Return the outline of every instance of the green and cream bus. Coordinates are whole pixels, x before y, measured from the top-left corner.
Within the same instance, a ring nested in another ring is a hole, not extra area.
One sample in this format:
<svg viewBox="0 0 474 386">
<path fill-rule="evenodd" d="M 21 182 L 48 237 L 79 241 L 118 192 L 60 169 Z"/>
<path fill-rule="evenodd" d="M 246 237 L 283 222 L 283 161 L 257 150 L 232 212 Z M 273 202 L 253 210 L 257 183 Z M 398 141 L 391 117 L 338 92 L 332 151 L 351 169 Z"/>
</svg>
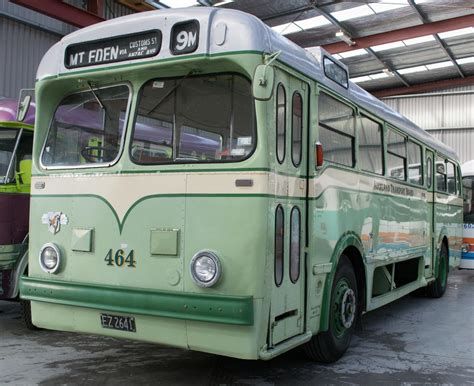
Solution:
<svg viewBox="0 0 474 386">
<path fill-rule="evenodd" d="M 271 30 L 257 18 L 237 11 L 211 8 L 194 8 L 141 13 L 101 23 L 70 34 L 49 50 L 39 66 L 36 85 L 37 125 L 34 142 L 30 221 L 29 276 L 21 278 L 21 297 L 31 301 L 33 321 L 37 327 L 139 340 L 245 359 L 269 359 L 302 344 L 312 359 L 328 362 L 338 359 L 348 348 L 358 316 L 423 287 L 435 298 L 444 295 L 449 267 L 458 266 L 462 232 L 462 196 L 458 161 L 453 151 L 349 81 L 346 67 L 323 51 L 316 57 Z"/>
</svg>

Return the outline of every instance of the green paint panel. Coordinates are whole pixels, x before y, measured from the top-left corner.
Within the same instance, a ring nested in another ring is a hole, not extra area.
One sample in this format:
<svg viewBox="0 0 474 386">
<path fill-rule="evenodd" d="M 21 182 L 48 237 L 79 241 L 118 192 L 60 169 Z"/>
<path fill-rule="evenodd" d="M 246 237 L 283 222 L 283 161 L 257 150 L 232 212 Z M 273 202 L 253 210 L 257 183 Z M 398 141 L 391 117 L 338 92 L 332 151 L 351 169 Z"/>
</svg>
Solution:
<svg viewBox="0 0 474 386">
<path fill-rule="evenodd" d="M 92 285 L 32 278 L 22 276 L 20 284 L 21 297 L 27 300 L 90 308 L 132 314 L 166 317 L 180 319 L 239 325 L 252 325 L 254 321 L 253 301 L 252 297 L 242 297 L 179 293 L 110 286 Z"/>
<path fill-rule="evenodd" d="M 71 248 L 73 251 L 86 252 L 91 252 L 93 248 L 93 237 L 94 229 L 84 229 L 76 228 L 72 230 L 71 244 Z"/>
<path fill-rule="evenodd" d="M 160 229 L 156 230 L 152 230 L 150 237 L 150 251 L 152 255 L 167 255 L 178 256 L 178 244 L 179 230 L 175 229 L 172 230 Z"/>
</svg>

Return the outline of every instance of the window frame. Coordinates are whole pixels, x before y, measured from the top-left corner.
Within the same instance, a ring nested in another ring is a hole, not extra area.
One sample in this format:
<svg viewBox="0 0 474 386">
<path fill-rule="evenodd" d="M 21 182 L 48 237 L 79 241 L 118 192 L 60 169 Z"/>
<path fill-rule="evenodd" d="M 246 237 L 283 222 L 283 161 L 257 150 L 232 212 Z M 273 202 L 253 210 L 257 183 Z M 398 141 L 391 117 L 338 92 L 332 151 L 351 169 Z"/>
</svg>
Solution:
<svg viewBox="0 0 474 386">
<path fill-rule="evenodd" d="M 289 239 L 290 237 L 289 246 L 289 257 L 288 261 L 289 267 L 289 276 L 290 280 L 293 284 L 297 283 L 301 275 L 301 227 L 302 221 L 301 210 L 296 204 L 291 210 L 290 215 L 290 224 Z M 299 230 L 298 235 L 298 269 L 296 278 L 293 281 L 292 272 L 293 262 L 294 262 L 292 253 L 293 219 L 294 213 L 296 210 L 298 213 L 298 226 Z"/>
<path fill-rule="evenodd" d="M 386 153 L 387 164 L 386 171 L 387 172 L 386 177 L 387 177 L 395 181 L 402 182 L 408 182 L 408 164 L 407 166 L 408 156 L 407 146 L 408 140 L 408 135 L 389 124 L 387 124 L 386 127 L 385 143 Z M 403 137 L 405 146 L 405 158 L 389 150 L 390 143 L 388 142 L 389 136 L 388 130 L 394 131 L 393 132 L 402 137 Z M 389 175 L 388 162 L 389 155 L 396 157 L 399 159 L 403 159 L 404 169 L 404 179 L 399 179 Z"/>
<path fill-rule="evenodd" d="M 281 165 L 285 162 L 286 154 L 286 146 L 287 124 L 287 94 L 285 86 L 283 82 L 279 82 L 277 87 L 276 98 L 275 124 L 275 149 L 277 162 Z M 283 152 L 281 160 L 280 160 L 278 147 L 279 143 L 279 109 L 281 106 L 279 99 L 279 93 L 280 87 L 283 91 L 283 95 L 284 99 L 283 104 L 284 109 L 283 126 Z"/>
<path fill-rule="evenodd" d="M 49 126 L 42 145 L 39 157 L 39 164 L 42 170 L 72 170 L 79 169 L 102 168 L 108 168 L 117 164 L 122 157 L 124 152 L 127 134 L 127 129 L 131 114 L 132 101 L 134 100 L 134 89 L 132 83 L 127 81 L 123 81 L 118 83 L 104 85 L 100 87 L 93 87 L 94 92 L 98 90 L 120 86 L 124 85 L 128 87 L 129 91 L 127 105 L 124 117 L 123 130 L 119 150 L 114 160 L 103 163 L 90 163 L 82 165 L 64 166 L 65 165 L 55 166 L 45 166 L 43 163 L 43 157 L 47 141 L 52 128 L 52 124 L 57 110 L 63 100 L 72 95 L 92 91 L 89 89 L 84 89 L 79 91 L 73 90 L 69 93 L 66 94 L 58 101 L 50 118 Z"/>
<path fill-rule="evenodd" d="M 357 127 L 358 107 L 347 101 L 330 91 L 322 88 L 319 88 L 317 103 L 318 108 L 317 113 L 318 141 L 321 142 L 321 136 L 320 127 L 324 127 L 323 128 L 339 135 L 341 135 L 352 140 L 352 165 L 348 165 L 328 160 L 324 158 L 324 150 L 323 152 L 323 161 L 327 162 L 331 165 L 335 165 L 347 168 L 354 169 L 356 168 L 356 154 L 357 132 Z M 320 122 L 320 100 L 321 94 L 325 94 L 327 96 L 351 109 L 352 109 L 355 122 L 354 131 L 354 135 L 352 136 L 337 129 L 331 127 L 325 124 Z M 324 143 L 322 148 L 324 149 Z"/>
<path fill-rule="evenodd" d="M 293 166 L 296 168 L 300 166 L 303 158 L 303 139 L 304 117 L 304 104 L 303 98 L 299 90 L 294 90 L 292 98 L 292 111 L 291 134 L 291 158 Z M 294 104 L 295 96 L 299 96 L 301 103 L 301 121 L 299 129 L 300 135 L 300 144 L 299 157 L 298 162 L 295 163 L 294 150 L 295 135 L 294 118 L 295 114 L 294 113 Z"/>
<path fill-rule="evenodd" d="M 408 137 L 406 141 L 407 164 L 407 182 L 416 187 L 425 187 L 425 166 L 424 157 L 423 146 L 417 141 L 412 138 L 414 137 Z M 422 180 L 420 184 L 415 183 L 411 181 L 410 182 L 409 171 L 409 145 L 410 143 L 414 145 L 419 146 L 418 147 L 420 151 L 420 156 L 421 176 Z"/>
<path fill-rule="evenodd" d="M 283 284 L 284 278 L 284 268 L 285 262 L 284 264 L 285 250 L 285 215 L 283 206 L 279 203 L 275 209 L 274 230 L 274 282 L 277 288 Z M 281 265 L 281 276 L 279 282 L 277 280 L 277 235 L 278 237 L 277 228 L 277 219 L 278 219 L 277 215 L 279 210 L 281 210 L 282 222 L 282 233 L 281 238 L 282 242 Z"/>
<path fill-rule="evenodd" d="M 457 180 L 457 166 L 455 162 L 450 159 L 446 159 L 445 163 L 446 167 L 446 182 L 447 194 L 450 195 L 458 195 Z M 453 168 L 454 176 L 454 192 L 449 191 L 449 183 L 448 168 L 448 164 L 451 164 Z"/>
<path fill-rule="evenodd" d="M 380 136 L 381 140 L 380 144 L 381 148 L 381 156 L 382 164 L 381 173 L 376 172 L 368 170 L 362 168 L 360 164 L 360 137 L 361 127 L 356 126 L 357 148 L 357 155 L 358 153 L 357 162 L 357 166 L 360 171 L 365 173 L 369 173 L 378 176 L 384 176 L 385 174 L 386 159 L 385 150 L 385 136 L 386 138 L 384 127 L 384 122 L 378 119 L 369 113 L 359 109 L 357 117 L 358 122 L 363 117 L 372 121 L 379 125 L 380 129 Z"/>
<path fill-rule="evenodd" d="M 446 164 L 447 158 L 443 155 L 439 153 L 435 153 L 435 163 L 434 161 L 435 167 L 435 190 L 437 193 L 448 194 L 447 187 L 447 169 Z M 442 159 L 444 163 L 445 171 L 444 173 L 438 173 L 436 165 L 437 161 L 437 157 Z M 444 175 L 444 182 L 445 190 L 439 190 L 438 187 L 438 174 L 440 174 Z"/>
<path fill-rule="evenodd" d="M 209 76 L 228 75 L 239 76 L 249 82 L 250 98 L 252 101 L 252 109 L 254 125 L 253 140 L 254 138 L 252 151 L 245 157 L 237 160 L 222 160 L 198 161 L 184 160 L 167 162 L 147 163 L 140 162 L 134 159 L 131 154 L 138 113 L 138 105 L 145 86 L 149 82 L 154 79 L 167 80 L 177 80 L 181 79 L 186 75 L 167 77 L 158 77 L 147 78 L 140 86 L 136 99 L 135 109 L 133 112 L 133 123 L 131 131 L 128 149 L 128 157 L 133 164 L 141 166 L 159 167 L 167 165 L 194 165 L 198 164 L 203 165 L 213 165 L 235 163 L 239 163 L 247 160 L 253 156 L 257 149 L 258 143 L 258 133 L 255 100 L 252 95 L 251 84 L 251 80 L 244 74 L 237 72 L 212 72 L 186 77 L 189 78 L 196 78 Z M 172 139 L 174 142 L 174 129 L 173 127 Z"/>
</svg>

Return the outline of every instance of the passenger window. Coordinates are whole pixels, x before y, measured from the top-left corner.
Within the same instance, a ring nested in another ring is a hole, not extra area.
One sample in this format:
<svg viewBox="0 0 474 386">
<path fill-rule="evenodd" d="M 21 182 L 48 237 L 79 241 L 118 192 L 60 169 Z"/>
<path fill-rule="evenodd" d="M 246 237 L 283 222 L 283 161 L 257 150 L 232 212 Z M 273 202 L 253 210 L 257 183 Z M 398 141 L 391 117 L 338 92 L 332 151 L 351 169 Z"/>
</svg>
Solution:
<svg viewBox="0 0 474 386">
<path fill-rule="evenodd" d="M 448 193 L 452 194 L 456 194 L 456 182 L 455 167 L 453 163 L 448 161 L 446 164 L 447 166 L 447 181 Z"/>
<path fill-rule="evenodd" d="M 421 161 L 422 157 L 422 151 L 421 146 L 411 141 L 408 141 L 407 150 L 408 148 L 408 178 L 409 182 L 419 185 L 424 185 L 423 178 L 423 166 Z"/>
<path fill-rule="evenodd" d="M 284 257 L 284 215 L 283 208 L 278 204 L 275 215 L 275 231 L 274 260 L 274 278 L 276 286 L 279 287 L 283 280 L 283 271 L 284 263 L 283 265 Z"/>
<path fill-rule="evenodd" d="M 437 190 L 442 192 L 446 192 L 447 188 L 446 177 L 446 168 L 445 161 L 442 157 L 437 157 L 436 164 L 436 184 Z"/>
<path fill-rule="evenodd" d="M 361 169 L 367 171 L 379 174 L 383 174 L 383 157 L 382 134 L 382 125 L 364 116 L 359 117 L 360 124 L 359 137 L 359 165 Z"/>
<path fill-rule="evenodd" d="M 299 208 L 295 206 L 291 211 L 290 222 L 290 270 L 290 278 L 292 283 L 296 283 L 299 278 L 300 274 L 300 250 L 301 214 Z"/>
<path fill-rule="evenodd" d="M 406 141 L 405 137 L 399 134 L 391 129 L 388 129 L 387 148 L 387 159 L 388 175 L 393 178 L 401 180 L 406 181 L 406 165 L 407 161 L 406 150 Z"/>
<path fill-rule="evenodd" d="M 302 99 L 301 95 L 297 92 L 293 93 L 292 108 L 292 162 L 295 167 L 299 166 L 301 159 L 302 151 L 301 153 L 302 145 L 302 130 L 303 126 L 302 113 Z"/>
<path fill-rule="evenodd" d="M 279 84 L 277 94 L 277 105 L 276 109 L 277 113 L 276 121 L 277 125 L 276 130 L 276 147 L 277 159 L 280 164 L 283 163 L 285 157 L 286 133 L 286 94 L 284 86 L 281 84 Z"/>
<path fill-rule="evenodd" d="M 355 114 L 352 108 L 321 92 L 319 99 L 319 140 L 322 144 L 324 151 L 324 160 L 335 163 L 352 167 L 354 166 L 354 158 Z"/>
<path fill-rule="evenodd" d="M 432 184 L 432 158 L 428 158 L 427 161 L 427 187 L 430 188 L 431 188 Z"/>
</svg>

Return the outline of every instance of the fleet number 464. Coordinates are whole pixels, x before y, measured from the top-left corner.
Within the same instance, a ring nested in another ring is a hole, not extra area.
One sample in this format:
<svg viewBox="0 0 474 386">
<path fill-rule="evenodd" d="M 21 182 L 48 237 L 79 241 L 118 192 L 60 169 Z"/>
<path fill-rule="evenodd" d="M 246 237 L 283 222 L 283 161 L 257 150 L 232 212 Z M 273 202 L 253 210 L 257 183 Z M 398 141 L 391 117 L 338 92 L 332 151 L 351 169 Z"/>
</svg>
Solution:
<svg viewBox="0 0 474 386">
<path fill-rule="evenodd" d="M 136 263 L 134 254 L 134 250 L 132 250 L 126 255 L 125 251 L 121 249 L 117 250 L 114 254 L 112 249 L 109 250 L 104 260 L 108 266 L 115 266 L 120 267 L 125 266 L 129 267 L 134 268 L 136 267 Z"/>
</svg>

